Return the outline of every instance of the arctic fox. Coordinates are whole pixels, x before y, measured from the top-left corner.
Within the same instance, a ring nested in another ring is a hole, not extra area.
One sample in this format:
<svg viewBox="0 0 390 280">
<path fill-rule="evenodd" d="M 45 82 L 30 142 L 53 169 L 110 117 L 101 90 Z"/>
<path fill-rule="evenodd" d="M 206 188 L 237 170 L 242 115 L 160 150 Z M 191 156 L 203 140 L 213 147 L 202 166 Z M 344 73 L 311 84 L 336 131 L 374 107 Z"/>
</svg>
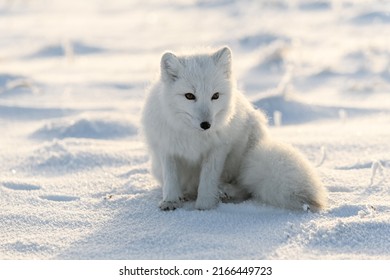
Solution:
<svg viewBox="0 0 390 280">
<path fill-rule="evenodd" d="M 202 210 L 215 208 L 219 201 L 241 201 L 251 197 L 259 201 L 278 207 L 293 209 L 309 209 L 316 211 L 325 208 L 327 199 L 326 191 L 311 165 L 299 152 L 290 146 L 276 141 L 269 136 L 266 118 L 262 112 L 254 108 L 241 92 L 237 90 L 235 80 L 232 73 L 232 52 L 227 46 L 216 51 L 190 55 L 177 56 L 167 51 L 161 58 L 161 71 L 159 79 L 150 89 L 143 111 L 142 121 L 144 133 L 151 157 L 152 173 L 162 186 L 162 199 L 159 206 L 162 210 L 173 210 L 183 205 L 183 201 L 195 199 L 195 208 Z"/>
</svg>

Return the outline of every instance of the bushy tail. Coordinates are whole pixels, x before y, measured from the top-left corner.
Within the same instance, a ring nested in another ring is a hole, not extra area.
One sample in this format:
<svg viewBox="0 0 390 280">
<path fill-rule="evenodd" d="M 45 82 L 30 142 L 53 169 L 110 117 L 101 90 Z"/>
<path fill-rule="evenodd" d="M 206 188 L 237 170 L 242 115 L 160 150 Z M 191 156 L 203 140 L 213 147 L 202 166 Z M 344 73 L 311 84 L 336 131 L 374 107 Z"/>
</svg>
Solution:
<svg viewBox="0 0 390 280">
<path fill-rule="evenodd" d="M 317 211 L 325 208 L 327 204 L 327 193 L 314 169 L 301 153 L 292 147 L 269 139 L 263 141 L 250 152 L 243 164 L 240 179 L 240 185 L 245 187 L 251 194 L 256 199 L 267 204 L 279 207 L 298 210 L 304 209 L 305 210 Z"/>
</svg>

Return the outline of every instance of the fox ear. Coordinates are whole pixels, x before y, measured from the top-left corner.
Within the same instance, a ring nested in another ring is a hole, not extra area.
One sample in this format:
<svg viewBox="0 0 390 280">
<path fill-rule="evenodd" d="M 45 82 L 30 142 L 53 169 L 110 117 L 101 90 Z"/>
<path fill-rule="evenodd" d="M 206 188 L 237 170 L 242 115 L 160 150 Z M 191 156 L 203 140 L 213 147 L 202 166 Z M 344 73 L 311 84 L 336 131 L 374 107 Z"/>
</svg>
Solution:
<svg viewBox="0 0 390 280">
<path fill-rule="evenodd" d="M 161 75 L 164 80 L 172 82 L 177 80 L 178 79 L 181 66 L 181 64 L 179 60 L 173 53 L 167 52 L 162 56 L 161 61 Z"/>
<path fill-rule="evenodd" d="M 220 49 L 213 54 L 212 57 L 216 65 L 224 69 L 225 72 L 228 78 L 231 76 L 231 69 L 232 53 L 229 47 L 224 47 Z"/>
</svg>

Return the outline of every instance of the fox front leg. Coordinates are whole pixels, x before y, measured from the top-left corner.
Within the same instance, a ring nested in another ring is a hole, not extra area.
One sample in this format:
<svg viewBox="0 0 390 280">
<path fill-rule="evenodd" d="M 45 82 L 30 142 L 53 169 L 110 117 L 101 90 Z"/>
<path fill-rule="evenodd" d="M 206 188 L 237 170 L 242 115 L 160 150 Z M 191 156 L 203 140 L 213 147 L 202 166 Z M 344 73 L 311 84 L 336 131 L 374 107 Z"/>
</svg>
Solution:
<svg viewBox="0 0 390 280">
<path fill-rule="evenodd" d="M 176 159 L 172 156 L 166 156 L 162 158 L 162 164 L 163 186 L 162 185 L 163 193 L 163 199 L 160 203 L 159 206 L 161 210 L 173 210 L 182 206 L 182 191 L 179 184 L 179 179 L 178 168 Z"/>
<path fill-rule="evenodd" d="M 219 190 L 218 188 L 226 157 L 227 157 L 227 152 L 222 148 L 212 151 L 211 151 L 203 161 L 202 163 L 198 193 L 197 199 L 195 205 L 196 209 L 202 210 L 206 210 L 214 208 L 218 204 L 219 198 Z"/>
</svg>

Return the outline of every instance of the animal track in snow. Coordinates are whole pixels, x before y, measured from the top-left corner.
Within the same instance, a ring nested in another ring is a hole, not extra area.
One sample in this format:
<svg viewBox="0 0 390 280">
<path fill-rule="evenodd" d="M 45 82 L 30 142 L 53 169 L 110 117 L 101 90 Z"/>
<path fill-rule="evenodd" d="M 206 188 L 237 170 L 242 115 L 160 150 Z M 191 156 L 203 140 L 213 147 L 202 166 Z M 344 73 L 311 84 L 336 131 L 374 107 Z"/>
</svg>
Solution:
<svg viewBox="0 0 390 280">
<path fill-rule="evenodd" d="M 79 200 L 80 198 L 75 196 L 57 195 L 46 195 L 44 196 L 40 196 L 41 199 L 52 201 L 59 202 L 69 202 Z"/>
<path fill-rule="evenodd" d="M 18 190 L 27 191 L 34 190 L 38 190 L 42 188 L 40 187 L 32 184 L 24 183 L 20 183 L 6 182 L 1 184 L 7 189 Z"/>
</svg>

